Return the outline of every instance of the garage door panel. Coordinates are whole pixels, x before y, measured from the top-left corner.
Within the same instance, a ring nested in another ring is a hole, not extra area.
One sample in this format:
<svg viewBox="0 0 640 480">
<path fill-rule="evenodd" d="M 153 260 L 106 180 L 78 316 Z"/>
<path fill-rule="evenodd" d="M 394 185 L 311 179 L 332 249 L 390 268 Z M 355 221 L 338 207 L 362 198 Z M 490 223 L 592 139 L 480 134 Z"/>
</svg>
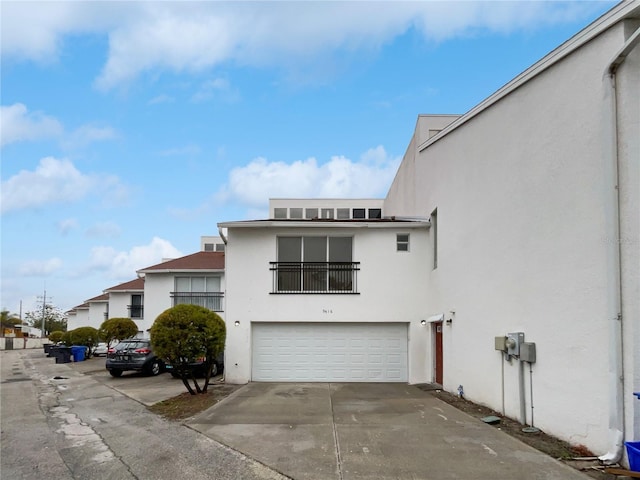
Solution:
<svg viewBox="0 0 640 480">
<path fill-rule="evenodd" d="M 346 382 L 357 381 L 406 382 L 408 377 L 407 370 L 407 325 L 402 323 L 253 323 L 252 327 L 252 381 L 323 381 Z"/>
</svg>

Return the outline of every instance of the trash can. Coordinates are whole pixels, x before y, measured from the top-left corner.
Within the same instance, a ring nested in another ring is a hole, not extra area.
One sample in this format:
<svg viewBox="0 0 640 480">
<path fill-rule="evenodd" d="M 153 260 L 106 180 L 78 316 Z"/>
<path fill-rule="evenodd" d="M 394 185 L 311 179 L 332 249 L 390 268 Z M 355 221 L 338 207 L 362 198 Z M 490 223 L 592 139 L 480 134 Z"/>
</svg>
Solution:
<svg viewBox="0 0 640 480">
<path fill-rule="evenodd" d="M 48 350 L 47 355 L 48 357 L 52 357 L 54 358 L 56 357 L 59 346 L 55 345 L 51 345 Z"/>
<path fill-rule="evenodd" d="M 636 472 L 640 472 L 640 442 L 625 442 L 625 444 L 629 461 L 630 470 Z"/>
<path fill-rule="evenodd" d="M 56 363 L 70 363 L 71 361 L 72 350 L 71 347 L 58 347 L 56 350 Z"/>
<path fill-rule="evenodd" d="M 44 353 L 48 355 L 46 356 L 49 356 L 49 352 L 51 347 L 55 345 L 48 343 L 45 344 L 43 344 Z"/>
<path fill-rule="evenodd" d="M 77 346 L 75 345 L 71 347 L 72 357 L 73 355 L 73 361 L 76 362 L 84 361 L 85 359 L 85 355 L 86 347 L 84 346 Z"/>
</svg>

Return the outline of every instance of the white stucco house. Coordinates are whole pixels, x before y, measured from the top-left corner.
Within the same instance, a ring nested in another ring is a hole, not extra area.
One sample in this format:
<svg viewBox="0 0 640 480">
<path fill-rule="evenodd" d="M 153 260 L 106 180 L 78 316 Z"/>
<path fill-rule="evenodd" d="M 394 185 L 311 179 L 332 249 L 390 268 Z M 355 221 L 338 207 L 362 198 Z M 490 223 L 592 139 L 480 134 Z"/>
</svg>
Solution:
<svg viewBox="0 0 640 480">
<path fill-rule="evenodd" d="M 106 318 L 129 318 L 135 322 L 138 327 L 138 335 L 142 336 L 145 329 L 144 318 L 144 279 L 137 278 L 108 288 L 103 291 L 108 297 L 108 309 Z"/>
<path fill-rule="evenodd" d="M 142 331 L 148 336 L 148 331 L 159 314 L 165 310 L 179 304 L 194 304 L 203 306 L 221 315 L 224 311 L 225 269 L 225 253 L 221 251 L 202 251 L 141 269 L 137 273 L 144 282 L 144 318 L 140 323 Z"/>
<path fill-rule="evenodd" d="M 84 303 L 74 307 L 67 312 L 67 329 L 68 331 L 81 327 L 89 326 L 98 329 L 106 317 L 108 310 L 109 296 L 106 294 L 102 294 L 85 301 Z"/>
<path fill-rule="evenodd" d="M 272 200 L 269 219 L 219 223 L 226 232 L 226 381 L 361 381 L 436 382 L 453 393 L 462 385 L 466 397 L 571 442 L 584 445 L 607 461 L 617 461 L 624 453 L 623 442 L 640 439 L 640 402 L 632 395 L 640 386 L 640 1 L 621 3 L 463 115 L 420 115 L 400 168 L 385 200 Z"/>
</svg>

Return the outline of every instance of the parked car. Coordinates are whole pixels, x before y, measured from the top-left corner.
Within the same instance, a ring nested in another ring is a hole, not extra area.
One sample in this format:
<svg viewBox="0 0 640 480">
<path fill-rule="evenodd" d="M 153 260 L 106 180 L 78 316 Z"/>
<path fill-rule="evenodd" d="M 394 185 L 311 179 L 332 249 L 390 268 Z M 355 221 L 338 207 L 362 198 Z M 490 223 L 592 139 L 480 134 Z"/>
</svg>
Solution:
<svg viewBox="0 0 640 480">
<path fill-rule="evenodd" d="M 113 377 L 120 377 L 124 371 L 139 371 L 154 376 L 159 374 L 165 371 L 165 363 L 152 352 L 151 347 L 150 340 L 146 339 L 128 339 L 120 342 L 107 353 L 106 364 L 106 368 Z"/>
<path fill-rule="evenodd" d="M 205 369 L 204 358 L 201 358 L 189 364 L 189 365 L 193 370 L 196 377 L 205 377 Z M 224 354 L 220 354 L 214 361 L 211 374 L 211 378 L 222 373 L 224 369 Z M 175 378 L 179 378 L 179 375 L 171 364 L 166 364 L 165 367 L 168 372 Z"/>
<path fill-rule="evenodd" d="M 108 347 L 106 343 L 105 342 L 101 342 L 96 346 L 95 346 L 92 352 L 93 357 L 94 356 L 107 356 L 108 351 Z"/>
</svg>

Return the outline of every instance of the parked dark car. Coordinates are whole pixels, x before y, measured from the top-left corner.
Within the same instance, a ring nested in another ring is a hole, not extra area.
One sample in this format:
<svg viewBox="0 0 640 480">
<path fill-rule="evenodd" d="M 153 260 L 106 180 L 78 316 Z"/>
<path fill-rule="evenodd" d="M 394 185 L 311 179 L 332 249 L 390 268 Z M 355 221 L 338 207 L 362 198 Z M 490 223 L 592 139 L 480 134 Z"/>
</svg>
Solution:
<svg viewBox="0 0 640 480">
<path fill-rule="evenodd" d="M 124 371 L 139 371 L 154 376 L 159 374 L 165 371 L 165 363 L 152 352 L 151 347 L 150 340 L 146 339 L 128 339 L 120 342 L 107 353 L 106 364 L 106 368 L 113 377 L 120 377 Z"/>
<path fill-rule="evenodd" d="M 205 377 L 205 369 L 204 358 L 195 361 L 189 364 L 189 365 L 193 370 L 196 377 Z M 224 354 L 220 354 L 214 361 L 211 374 L 211 378 L 217 375 L 222 373 L 224 369 Z M 172 365 L 166 364 L 165 369 L 175 378 L 179 378 L 179 374 L 175 371 Z"/>
</svg>

